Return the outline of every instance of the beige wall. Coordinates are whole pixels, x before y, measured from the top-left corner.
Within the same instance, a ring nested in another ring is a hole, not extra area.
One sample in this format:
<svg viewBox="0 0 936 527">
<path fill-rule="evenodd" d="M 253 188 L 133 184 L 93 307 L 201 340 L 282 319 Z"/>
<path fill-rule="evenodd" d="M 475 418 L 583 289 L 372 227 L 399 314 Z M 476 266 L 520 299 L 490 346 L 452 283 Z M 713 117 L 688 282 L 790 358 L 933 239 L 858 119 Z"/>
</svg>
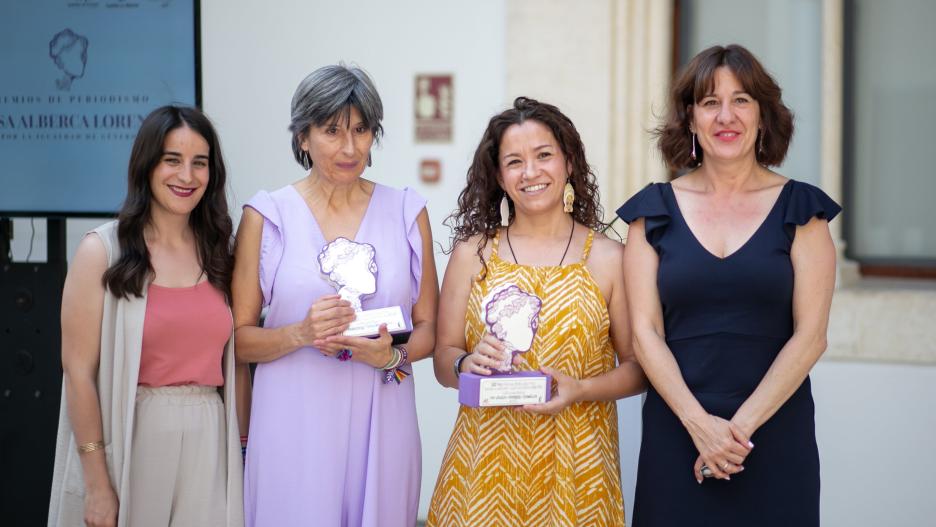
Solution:
<svg viewBox="0 0 936 527">
<path fill-rule="evenodd" d="M 586 2 L 571 2 L 563 0 L 509 0 L 507 4 L 507 25 L 506 50 L 508 99 L 521 95 L 530 96 L 556 105 L 573 120 L 584 142 L 589 161 L 596 173 L 607 220 L 614 218 L 614 210 L 631 195 L 651 181 L 662 181 L 666 176 L 648 132 L 655 124 L 654 112 L 662 112 L 670 70 L 672 6 L 670 2 L 656 1 L 593 0 Z M 615 225 L 619 232 L 627 231 Z"/>
</svg>

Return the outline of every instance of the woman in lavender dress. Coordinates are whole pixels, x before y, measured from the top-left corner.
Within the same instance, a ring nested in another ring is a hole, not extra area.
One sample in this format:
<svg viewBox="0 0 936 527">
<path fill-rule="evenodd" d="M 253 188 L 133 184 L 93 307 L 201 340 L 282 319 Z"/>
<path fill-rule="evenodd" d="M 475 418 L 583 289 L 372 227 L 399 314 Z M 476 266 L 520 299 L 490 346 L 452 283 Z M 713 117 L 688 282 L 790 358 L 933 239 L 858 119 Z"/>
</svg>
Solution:
<svg viewBox="0 0 936 527">
<path fill-rule="evenodd" d="M 362 70 L 341 65 L 323 67 L 303 79 L 292 98 L 292 146 L 296 160 L 310 173 L 304 179 L 273 192 L 260 192 L 247 203 L 237 236 L 233 290 L 237 358 L 257 363 L 245 471 L 245 518 L 247 526 L 414 526 L 421 478 L 420 446 L 410 363 L 428 356 L 433 348 L 438 289 L 425 201 L 411 189 L 397 190 L 361 178 L 370 163 L 370 149 L 381 134 L 382 104 L 371 80 Z M 341 237 L 374 247 L 376 264 L 376 292 L 363 298 L 363 310 L 399 305 L 413 328 L 408 343 L 396 346 L 384 326 L 377 338 L 341 336 L 355 316 L 350 302 L 340 298 L 319 267 L 318 255 L 326 244 Z M 263 326 L 258 325 L 262 307 L 269 307 Z"/>
</svg>

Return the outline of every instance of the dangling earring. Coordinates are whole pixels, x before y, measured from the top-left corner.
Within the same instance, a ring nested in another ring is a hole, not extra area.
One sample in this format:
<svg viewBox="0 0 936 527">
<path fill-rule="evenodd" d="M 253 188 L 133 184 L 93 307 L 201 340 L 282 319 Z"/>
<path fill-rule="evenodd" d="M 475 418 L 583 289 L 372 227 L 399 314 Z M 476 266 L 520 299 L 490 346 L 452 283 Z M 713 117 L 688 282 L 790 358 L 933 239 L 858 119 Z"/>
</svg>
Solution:
<svg viewBox="0 0 936 527">
<path fill-rule="evenodd" d="M 501 226 L 508 227 L 510 218 L 509 201 L 505 192 L 500 203 L 500 210 Z"/>
<path fill-rule="evenodd" d="M 763 129 L 759 129 L 759 143 L 758 154 L 763 154 L 764 150 L 764 136 L 766 135 L 764 130 Z"/>
<path fill-rule="evenodd" d="M 303 150 L 300 156 L 301 162 L 304 169 L 308 170 L 312 167 L 312 162 L 309 155 L 307 151 Z"/>
<path fill-rule="evenodd" d="M 691 139 L 692 145 L 691 152 L 690 156 L 693 161 L 697 160 L 696 147 L 696 135 L 693 131 L 691 134 Z"/>
<path fill-rule="evenodd" d="M 370 167 L 372 166 L 372 155 L 369 153 L 368 155 L 367 166 Z"/>
<path fill-rule="evenodd" d="M 573 206 L 575 198 L 574 188 L 569 179 L 564 187 L 563 194 L 564 212 L 569 213 L 573 213 Z"/>
</svg>

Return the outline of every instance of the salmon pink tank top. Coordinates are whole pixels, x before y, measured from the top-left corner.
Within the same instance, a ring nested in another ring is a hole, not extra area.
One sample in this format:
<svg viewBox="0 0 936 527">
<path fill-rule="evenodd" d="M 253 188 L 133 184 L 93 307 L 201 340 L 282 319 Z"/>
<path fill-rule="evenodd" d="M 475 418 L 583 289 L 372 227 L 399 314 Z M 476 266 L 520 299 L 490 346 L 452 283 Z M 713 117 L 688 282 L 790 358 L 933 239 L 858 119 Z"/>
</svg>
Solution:
<svg viewBox="0 0 936 527">
<path fill-rule="evenodd" d="M 148 288 L 138 385 L 154 387 L 192 384 L 210 386 L 223 386 L 222 359 L 225 346 L 231 335 L 233 323 L 224 295 L 206 280 L 192 287 L 173 288 L 150 284 Z"/>
</svg>

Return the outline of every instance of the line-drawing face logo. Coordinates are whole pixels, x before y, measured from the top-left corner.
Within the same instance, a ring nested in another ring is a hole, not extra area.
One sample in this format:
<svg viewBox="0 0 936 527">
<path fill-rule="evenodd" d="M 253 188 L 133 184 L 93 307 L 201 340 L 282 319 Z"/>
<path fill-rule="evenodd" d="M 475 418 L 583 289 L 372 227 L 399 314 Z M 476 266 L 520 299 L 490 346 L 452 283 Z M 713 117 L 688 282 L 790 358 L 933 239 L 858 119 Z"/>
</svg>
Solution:
<svg viewBox="0 0 936 527">
<path fill-rule="evenodd" d="M 83 77 L 87 60 L 88 39 L 67 28 L 55 34 L 49 43 L 49 55 L 55 64 L 64 74 L 62 78 L 56 80 L 56 85 L 59 90 L 69 91 L 74 79 Z"/>
</svg>

